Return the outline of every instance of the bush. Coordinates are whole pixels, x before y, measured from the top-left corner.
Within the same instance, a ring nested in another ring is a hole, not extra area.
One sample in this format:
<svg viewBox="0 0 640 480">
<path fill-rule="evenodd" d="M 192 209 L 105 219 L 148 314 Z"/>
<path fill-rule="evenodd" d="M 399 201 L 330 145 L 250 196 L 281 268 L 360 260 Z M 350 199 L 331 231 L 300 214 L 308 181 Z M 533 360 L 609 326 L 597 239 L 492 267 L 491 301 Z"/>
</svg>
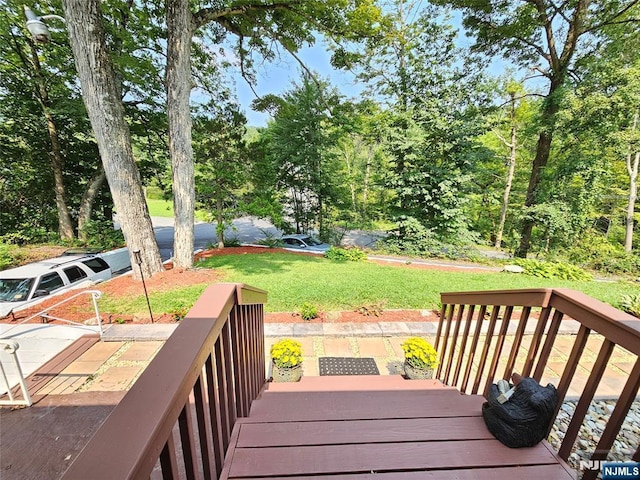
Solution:
<svg viewBox="0 0 640 480">
<path fill-rule="evenodd" d="M 230 238 L 225 238 L 224 242 L 224 246 L 227 247 L 240 247 L 241 243 L 237 237 L 234 237 Z"/>
<path fill-rule="evenodd" d="M 328 259 L 336 261 L 362 261 L 367 259 L 367 254 L 362 250 L 358 248 L 351 248 L 347 249 L 333 246 L 323 255 Z"/>
<path fill-rule="evenodd" d="M 635 295 L 623 295 L 617 307 L 630 314 L 640 318 L 640 293 Z"/>
<path fill-rule="evenodd" d="M 384 252 L 400 255 L 433 258 L 462 259 L 476 261 L 481 261 L 482 257 L 474 248 L 464 242 L 471 241 L 471 237 L 466 238 L 455 244 L 444 242 L 437 237 L 433 230 L 427 228 L 414 218 L 404 216 L 399 218 L 396 227 L 389 231 L 389 236 L 378 243 L 378 248 Z"/>
<path fill-rule="evenodd" d="M 531 259 L 516 259 L 512 262 L 524 268 L 524 273 L 532 276 L 544 278 L 557 278 L 567 280 L 588 281 L 593 279 L 593 276 L 579 267 L 567 263 L 557 262 L 547 262 Z"/>
<path fill-rule="evenodd" d="M 273 344 L 270 351 L 271 357 L 275 365 L 281 368 L 291 368 L 299 365 L 302 361 L 302 345 L 297 341 L 289 339 L 283 339 Z"/>
<path fill-rule="evenodd" d="M 318 310 L 316 306 L 310 303 L 304 302 L 301 307 L 300 313 L 301 319 L 308 321 L 318 317 Z"/>
<path fill-rule="evenodd" d="M 13 256 L 11 247 L 5 244 L 0 243 L 0 270 L 8 268 L 14 264 L 15 260 L 14 256 Z"/>
<path fill-rule="evenodd" d="M 618 274 L 637 275 L 640 271 L 640 255 L 630 252 L 626 252 L 622 246 L 610 243 L 604 236 L 592 232 L 584 234 L 575 246 L 566 251 L 566 255 L 569 261 L 587 268 L 611 274 Z"/>
<path fill-rule="evenodd" d="M 114 230 L 112 220 L 92 220 L 87 222 L 83 229 L 86 236 L 85 245 L 87 246 L 99 248 L 103 250 L 108 250 L 121 247 L 125 245 L 124 237 L 121 230 Z"/>
</svg>

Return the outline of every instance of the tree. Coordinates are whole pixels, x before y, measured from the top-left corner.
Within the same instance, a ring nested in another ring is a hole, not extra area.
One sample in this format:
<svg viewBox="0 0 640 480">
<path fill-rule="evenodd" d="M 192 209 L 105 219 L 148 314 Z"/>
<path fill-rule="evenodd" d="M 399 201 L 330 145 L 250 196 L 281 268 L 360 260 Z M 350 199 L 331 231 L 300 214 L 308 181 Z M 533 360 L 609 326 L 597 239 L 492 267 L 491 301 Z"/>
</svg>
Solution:
<svg viewBox="0 0 640 480">
<path fill-rule="evenodd" d="M 280 101 L 273 120 L 264 133 L 267 143 L 267 156 L 272 165 L 270 170 L 276 172 L 276 187 L 285 193 L 282 197 L 288 207 L 286 214 L 294 220 L 296 233 L 306 233 L 312 228 L 318 228 L 321 236 L 326 238 L 327 230 L 326 226 L 330 210 L 340 203 L 341 196 L 339 192 L 340 187 L 346 183 L 340 174 L 334 149 L 341 132 L 334 126 L 338 116 L 330 112 L 338 110 L 339 98 L 335 90 L 331 90 L 322 82 L 319 87 L 309 76 L 303 75 L 302 83 L 286 93 Z"/>
<path fill-rule="evenodd" d="M 381 96 L 388 104 L 384 145 L 391 161 L 387 184 L 395 193 L 395 214 L 412 216 L 442 236 L 453 238 L 467 229 L 463 213 L 464 198 L 462 194 L 470 161 L 473 139 L 484 126 L 478 114 L 478 100 L 482 95 L 478 65 L 462 50 L 455 46 L 457 32 L 439 18 L 433 8 L 423 8 L 421 2 L 394 0 L 386 11 L 379 34 L 369 39 L 361 53 L 344 57 L 345 65 L 356 71 L 361 79 L 367 82 L 373 94 Z"/>
<path fill-rule="evenodd" d="M 542 106 L 540 131 L 525 201 L 526 209 L 537 204 L 544 170 L 549 160 L 554 132 L 554 121 L 561 108 L 562 90 L 574 66 L 592 53 L 591 46 L 607 25 L 620 24 L 635 21 L 639 1 L 613 2 L 606 0 L 578 0 L 570 2 L 556 2 L 552 0 L 523 0 L 516 2 L 493 0 L 478 2 L 474 0 L 435 0 L 436 3 L 461 9 L 464 16 L 463 25 L 476 35 L 475 48 L 490 55 L 500 53 L 524 68 L 537 70 L 550 84 Z M 529 249 L 534 222 L 530 216 L 523 221 L 520 244 L 516 252 L 516 256 L 525 257 Z"/>
<path fill-rule="evenodd" d="M 304 43 L 312 44 L 315 40 L 312 32 L 320 32 L 336 39 L 355 40 L 370 32 L 378 13 L 371 0 L 310 0 L 303 2 L 296 0 L 282 0 L 273 2 L 236 0 L 202 8 L 195 12 L 190 11 L 188 0 L 167 0 L 167 110 L 169 117 L 169 132 L 172 158 L 175 220 L 175 265 L 188 268 L 192 265 L 194 204 L 193 163 L 189 114 L 189 93 L 193 85 L 190 67 L 192 38 L 199 28 L 212 24 L 213 38 L 220 42 L 228 33 L 237 37 L 236 53 L 240 61 L 240 68 L 245 77 L 251 79 L 252 54 L 258 54 L 268 61 L 275 58 L 273 46 L 277 45 L 297 59 L 296 53 Z"/>
<path fill-rule="evenodd" d="M 247 181 L 248 162 L 244 138 L 246 118 L 238 110 L 238 105 L 228 104 L 207 115 L 196 117 L 194 124 L 194 146 L 196 162 L 196 199 L 198 204 L 213 212 L 213 216 L 217 222 L 216 229 L 218 240 L 218 248 L 224 248 L 225 239 L 224 234 L 225 229 L 233 218 L 232 214 L 239 211 L 240 196 L 238 191 Z"/>
<path fill-rule="evenodd" d="M 162 264 L 141 185 L 140 175 L 134 160 L 129 129 L 124 117 L 124 111 L 115 77 L 113 62 L 106 48 L 104 31 L 99 1 L 62 0 L 70 40 L 83 93 L 83 98 L 94 132 L 109 185 L 125 238 L 130 251 L 132 264 L 136 262 L 132 252 L 140 250 L 142 257 L 142 269 L 145 276 L 150 276 L 162 270 Z M 134 268 L 134 276 L 139 274 Z"/>
</svg>

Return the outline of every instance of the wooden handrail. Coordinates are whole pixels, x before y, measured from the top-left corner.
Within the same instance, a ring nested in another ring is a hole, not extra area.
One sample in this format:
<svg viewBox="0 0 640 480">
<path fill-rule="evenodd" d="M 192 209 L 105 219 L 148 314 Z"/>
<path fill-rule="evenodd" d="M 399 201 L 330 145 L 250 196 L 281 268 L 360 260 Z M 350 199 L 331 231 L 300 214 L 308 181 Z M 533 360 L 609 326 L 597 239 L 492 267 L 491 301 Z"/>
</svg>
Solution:
<svg viewBox="0 0 640 480">
<path fill-rule="evenodd" d="M 238 416 L 247 413 L 251 402 L 256 398 L 265 380 L 263 305 L 266 301 L 266 292 L 240 284 L 215 284 L 206 290 L 111 414 L 63 475 L 63 479 L 129 479 L 148 478 L 158 464 L 165 475 L 171 472 L 193 478 L 193 471 L 202 471 L 207 478 L 215 478 L 219 475 L 232 428 Z"/>
<path fill-rule="evenodd" d="M 528 289 L 524 290 L 509 290 L 441 293 L 442 306 L 436 341 L 440 362 L 436 376 L 446 384 L 458 387 L 464 394 L 470 387 L 470 393 L 487 392 L 491 384 L 502 378 L 508 379 L 514 371 L 541 381 L 564 317 L 577 321 L 580 327 L 573 340 L 571 351 L 557 386 L 560 402 L 556 410 L 556 416 L 568 391 L 592 331 L 603 338 L 595 363 L 589 369 L 590 373 L 558 452 L 560 458 L 568 459 L 595 393 L 602 380 L 614 348 L 619 346 L 636 356 L 634 367 L 617 399 L 615 408 L 595 449 L 591 456 L 591 460 L 605 460 L 610 449 L 638 392 L 640 385 L 640 320 L 607 304 L 576 291 L 568 289 Z M 503 350 L 506 336 L 511 331 L 513 338 L 508 356 Z M 597 471 L 587 470 L 583 476 L 584 480 L 594 478 Z M 525 334 L 531 325 L 534 331 L 530 339 L 525 340 Z M 632 458 L 637 461 L 640 457 L 640 447 Z M 519 358 L 521 364 L 515 369 Z M 503 363 L 504 371 L 498 368 Z"/>
</svg>

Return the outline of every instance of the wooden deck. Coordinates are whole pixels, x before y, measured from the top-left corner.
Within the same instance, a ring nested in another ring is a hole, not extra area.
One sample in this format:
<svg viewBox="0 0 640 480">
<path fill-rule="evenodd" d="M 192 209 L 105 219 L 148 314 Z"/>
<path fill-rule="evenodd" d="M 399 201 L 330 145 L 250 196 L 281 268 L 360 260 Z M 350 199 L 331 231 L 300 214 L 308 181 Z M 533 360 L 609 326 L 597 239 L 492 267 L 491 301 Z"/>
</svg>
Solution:
<svg viewBox="0 0 640 480">
<path fill-rule="evenodd" d="M 407 381 L 398 376 L 379 376 L 375 377 L 306 377 L 298 384 L 271 384 L 253 404 L 249 417 L 239 420 L 234 428 L 221 479 L 311 479 L 351 480 L 448 479 L 576 479 L 575 474 L 544 442 L 532 448 L 510 449 L 499 443 L 488 431 L 481 416 L 481 407 L 485 399 L 477 395 L 462 395 L 455 389 L 441 387 L 434 381 Z"/>
</svg>

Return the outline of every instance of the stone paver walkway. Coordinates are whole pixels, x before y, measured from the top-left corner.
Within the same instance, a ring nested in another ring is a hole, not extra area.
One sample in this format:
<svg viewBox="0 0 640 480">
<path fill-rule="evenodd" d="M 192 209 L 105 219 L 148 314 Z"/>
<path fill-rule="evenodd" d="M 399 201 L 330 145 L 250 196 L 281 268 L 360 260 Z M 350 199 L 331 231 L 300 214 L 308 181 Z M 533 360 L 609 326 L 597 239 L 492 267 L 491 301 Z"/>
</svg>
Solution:
<svg viewBox="0 0 640 480">
<path fill-rule="evenodd" d="M 305 376 L 319 376 L 318 358 L 324 356 L 351 357 L 370 357 L 374 359 L 381 375 L 392 375 L 403 374 L 403 353 L 401 345 L 409 336 L 422 336 L 433 345 L 437 328 L 437 322 L 422 322 L 390 323 L 379 322 L 354 324 L 265 324 L 265 352 L 268 366 L 270 346 L 277 340 L 290 337 L 302 342 Z M 37 394 L 67 394 L 77 392 L 121 391 L 128 390 L 174 329 L 176 325 L 115 325 L 102 342 L 97 343 L 40 390 Z M 596 396 L 599 399 L 617 398 L 635 362 L 635 356 L 616 346 Z M 568 358 L 573 341 L 571 333 L 562 333 L 557 339 L 542 380 L 557 385 Z M 589 341 L 573 383 L 570 387 L 567 399 L 579 398 L 602 341 L 601 337 L 593 336 Z M 513 336 L 507 336 L 504 351 L 510 349 Z M 524 363 L 524 351 L 515 367 Z M 561 331 L 571 332 L 571 324 Z M 505 366 L 503 358 L 498 371 Z M 526 336 L 523 345 L 528 345 Z"/>
</svg>

